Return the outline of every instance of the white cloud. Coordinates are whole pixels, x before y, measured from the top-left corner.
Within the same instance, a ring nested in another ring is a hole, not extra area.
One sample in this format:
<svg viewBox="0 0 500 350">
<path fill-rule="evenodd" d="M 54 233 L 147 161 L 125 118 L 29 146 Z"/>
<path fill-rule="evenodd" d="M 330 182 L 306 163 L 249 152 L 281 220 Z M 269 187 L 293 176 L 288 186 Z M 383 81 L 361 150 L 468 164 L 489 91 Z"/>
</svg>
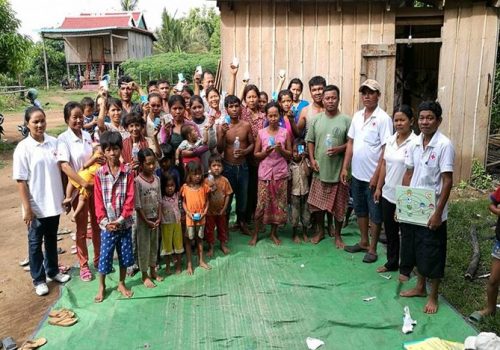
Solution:
<svg viewBox="0 0 500 350">
<path fill-rule="evenodd" d="M 17 14 L 16 16 L 21 22 L 20 32 L 31 37 L 34 40 L 39 40 L 39 31 L 43 28 L 55 28 L 60 26 L 66 16 L 77 15 L 82 12 L 93 13 L 102 13 L 108 11 L 120 11 L 120 0 L 28 0 L 10 0 L 12 7 Z M 177 17 L 182 16 L 187 13 L 190 8 L 206 5 L 208 7 L 215 7 L 215 1 L 199 0 L 186 0 L 182 1 L 172 0 L 139 0 L 137 9 L 143 11 L 145 19 L 149 29 L 153 30 L 161 25 L 161 14 L 164 7 L 172 14 L 177 13 Z"/>
</svg>

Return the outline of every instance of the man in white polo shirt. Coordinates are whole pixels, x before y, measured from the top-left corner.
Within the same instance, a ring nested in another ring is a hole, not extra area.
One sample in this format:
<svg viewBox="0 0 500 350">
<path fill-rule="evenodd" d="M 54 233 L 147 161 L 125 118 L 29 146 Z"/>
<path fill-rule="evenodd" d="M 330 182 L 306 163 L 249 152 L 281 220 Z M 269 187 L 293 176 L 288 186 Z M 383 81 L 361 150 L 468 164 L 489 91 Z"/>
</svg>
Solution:
<svg viewBox="0 0 500 350">
<path fill-rule="evenodd" d="M 446 259 L 447 231 L 447 204 L 453 182 L 454 148 L 450 140 L 438 131 L 439 126 L 442 120 L 442 109 L 438 102 L 426 101 L 419 105 L 418 125 L 421 133 L 408 147 L 405 163 L 407 169 L 403 178 L 403 185 L 418 188 L 434 190 L 436 194 L 436 207 L 434 213 L 429 220 L 426 227 L 412 224 L 401 224 L 401 266 L 417 267 L 418 280 L 416 287 L 399 294 L 404 297 L 426 297 L 426 279 L 431 279 L 431 291 L 423 312 L 432 314 L 438 311 L 438 290 L 441 278 L 443 278 Z"/>
<path fill-rule="evenodd" d="M 342 182 L 347 183 L 348 169 L 352 163 L 352 179 L 351 188 L 355 211 L 361 235 L 360 243 L 343 248 L 349 252 L 354 253 L 362 251 L 366 252 L 363 262 L 372 263 L 377 260 L 377 245 L 381 227 L 382 217 L 380 204 L 374 202 L 373 195 L 376 188 L 380 166 L 380 158 L 383 153 L 386 139 L 393 134 L 393 125 L 392 120 L 387 113 L 378 106 L 381 90 L 380 84 L 372 79 L 368 79 L 361 86 L 359 90 L 364 108 L 354 114 L 348 134 L 348 139 L 341 177 Z M 372 221 L 372 239 L 371 244 L 368 236 L 369 222 Z"/>
</svg>

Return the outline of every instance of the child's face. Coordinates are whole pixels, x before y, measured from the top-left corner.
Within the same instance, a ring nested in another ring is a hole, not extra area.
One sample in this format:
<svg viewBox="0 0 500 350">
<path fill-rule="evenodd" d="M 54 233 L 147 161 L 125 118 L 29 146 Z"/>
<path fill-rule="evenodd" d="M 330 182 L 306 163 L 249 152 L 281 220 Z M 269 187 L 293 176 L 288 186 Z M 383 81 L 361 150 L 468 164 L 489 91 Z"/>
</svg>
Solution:
<svg viewBox="0 0 500 350">
<path fill-rule="evenodd" d="M 121 120 L 121 110 L 118 106 L 114 105 L 111 105 L 108 111 L 108 114 L 110 118 L 113 122 L 115 124 L 120 124 Z"/>
<path fill-rule="evenodd" d="M 203 177 L 202 176 L 202 172 L 200 171 L 196 171 L 190 174 L 190 179 L 191 183 L 197 185 L 201 183 Z"/>
<path fill-rule="evenodd" d="M 121 150 L 121 148 L 117 146 L 111 146 L 104 149 L 104 154 L 106 158 L 110 163 L 117 164 L 120 162 Z"/>
<path fill-rule="evenodd" d="M 293 102 L 289 95 L 283 95 L 280 101 L 280 105 L 284 112 L 288 112 L 291 108 Z"/>
<path fill-rule="evenodd" d="M 197 119 L 202 119 L 204 111 L 204 107 L 198 100 L 194 100 L 192 104 L 191 105 L 190 111 L 191 111 L 192 118 Z"/>
<path fill-rule="evenodd" d="M 195 129 L 193 128 L 191 128 L 188 137 L 188 141 L 192 143 L 195 143 L 198 139 L 198 135 Z"/>
<path fill-rule="evenodd" d="M 262 94 L 259 98 L 259 107 L 262 112 L 266 111 L 265 110 L 265 107 L 268 102 L 268 99 L 263 95 Z"/>
<path fill-rule="evenodd" d="M 169 170 L 171 165 L 171 159 L 169 158 L 165 158 L 160 161 L 160 166 L 162 170 Z"/>
<path fill-rule="evenodd" d="M 131 135 L 132 137 L 137 138 L 142 134 L 142 125 L 138 123 L 132 123 L 128 125 L 127 130 Z"/>
<path fill-rule="evenodd" d="M 293 148 L 292 154 L 294 162 L 295 161 L 299 161 L 301 157 L 299 154 L 298 150 L 298 146 L 296 143 Z"/>
<path fill-rule="evenodd" d="M 268 109 L 267 114 L 267 118 L 270 126 L 275 127 L 279 125 L 279 112 L 277 108 L 276 107 L 272 107 Z"/>
<path fill-rule="evenodd" d="M 156 116 L 160 115 L 162 106 L 161 101 L 159 97 L 153 97 L 149 100 L 149 104 L 151 108 L 151 110 L 154 116 Z"/>
<path fill-rule="evenodd" d="M 223 170 L 223 166 L 221 162 L 215 161 L 216 162 L 212 162 L 212 163 L 210 166 L 211 173 L 216 177 L 221 175 L 219 174 L 221 174 Z"/>
<path fill-rule="evenodd" d="M 95 109 L 90 106 L 85 106 L 83 110 L 84 117 L 85 116 L 89 116 L 93 114 Z"/>
<path fill-rule="evenodd" d="M 241 113 L 241 105 L 238 103 L 231 103 L 233 104 L 229 104 L 226 109 L 229 115 L 232 119 L 238 119 Z"/>
<path fill-rule="evenodd" d="M 153 156 L 147 156 L 146 155 L 145 160 L 141 165 L 144 172 L 148 174 L 152 174 L 154 172 L 156 165 L 156 158 Z"/>
<path fill-rule="evenodd" d="M 159 91 L 158 87 L 155 85 L 153 85 L 149 87 L 148 90 L 148 94 L 150 94 L 154 92 L 158 93 Z"/>
<path fill-rule="evenodd" d="M 168 84 L 166 83 L 161 83 L 163 84 L 159 84 L 159 92 L 161 96 L 161 98 L 167 100 L 169 96 L 170 90 L 170 88 Z"/>
<path fill-rule="evenodd" d="M 259 98 L 258 98 L 257 94 L 254 90 L 250 90 L 246 95 L 245 98 L 246 106 L 252 110 L 258 107 Z"/>
<path fill-rule="evenodd" d="M 166 183 L 165 190 L 166 195 L 170 197 L 174 195 L 175 191 L 175 182 L 172 180 L 170 180 Z"/>
</svg>

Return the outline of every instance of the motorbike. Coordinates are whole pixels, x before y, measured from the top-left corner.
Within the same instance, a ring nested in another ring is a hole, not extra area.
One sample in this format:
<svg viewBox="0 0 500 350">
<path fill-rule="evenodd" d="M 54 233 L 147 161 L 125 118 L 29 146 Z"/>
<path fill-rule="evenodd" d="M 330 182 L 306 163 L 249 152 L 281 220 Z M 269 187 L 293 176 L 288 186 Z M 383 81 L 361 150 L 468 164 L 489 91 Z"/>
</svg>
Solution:
<svg viewBox="0 0 500 350">
<path fill-rule="evenodd" d="M 33 88 L 29 88 L 26 97 L 31 105 L 25 109 L 25 113 L 28 108 L 29 108 L 33 106 L 43 109 L 42 103 L 37 99 L 38 95 L 38 91 Z M 23 137 L 24 138 L 28 136 L 29 132 L 29 130 L 23 116 L 23 124 L 17 126 L 18 131 L 20 132 Z M 48 106 L 49 105 L 48 101 L 44 106 Z"/>
</svg>

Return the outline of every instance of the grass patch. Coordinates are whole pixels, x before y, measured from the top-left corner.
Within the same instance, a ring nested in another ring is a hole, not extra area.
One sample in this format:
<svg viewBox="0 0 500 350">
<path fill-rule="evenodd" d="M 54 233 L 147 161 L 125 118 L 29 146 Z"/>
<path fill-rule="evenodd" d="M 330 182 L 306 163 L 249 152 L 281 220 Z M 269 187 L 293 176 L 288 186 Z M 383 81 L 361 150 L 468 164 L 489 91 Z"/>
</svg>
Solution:
<svg viewBox="0 0 500 350">
<path fill-rule="evenodd" d="M 465 280 L 464 275 L 472 255 L 472 247 L 470 241 L 470 225 L 476 225 L 481 255 L 480 262 L 476 276 L 489 273 L 491 264 L 491 252 L 495 234 L 491 226 L 496 223 L 496 217 L 488 212 L 489 201 L 485 199 L 473 199 L 471 200 L 460 200 L 450 203 L 449 209 L 447 259 L 446 273 L 442 284 L 441 291 L 445 298 L 464 316 L 470 315 L 473 311 L 483 309 L 486 304 L 486 287 L 487 279 L 477 279 L 471 282 Z M 500 333 L 500 317 L 500 316 L 485 318 L 477 327 L 482 331 Z"/>
<path fill-rule="evenodd" d="M 60 125 L 54 128 L 52 128 L 47 130 L 46 133 L 54 137 L 56 137 L 60 135 L 62 133 L 68 129 L 68 126 L 65 124 L 61 125 Z"/>
</svg>

